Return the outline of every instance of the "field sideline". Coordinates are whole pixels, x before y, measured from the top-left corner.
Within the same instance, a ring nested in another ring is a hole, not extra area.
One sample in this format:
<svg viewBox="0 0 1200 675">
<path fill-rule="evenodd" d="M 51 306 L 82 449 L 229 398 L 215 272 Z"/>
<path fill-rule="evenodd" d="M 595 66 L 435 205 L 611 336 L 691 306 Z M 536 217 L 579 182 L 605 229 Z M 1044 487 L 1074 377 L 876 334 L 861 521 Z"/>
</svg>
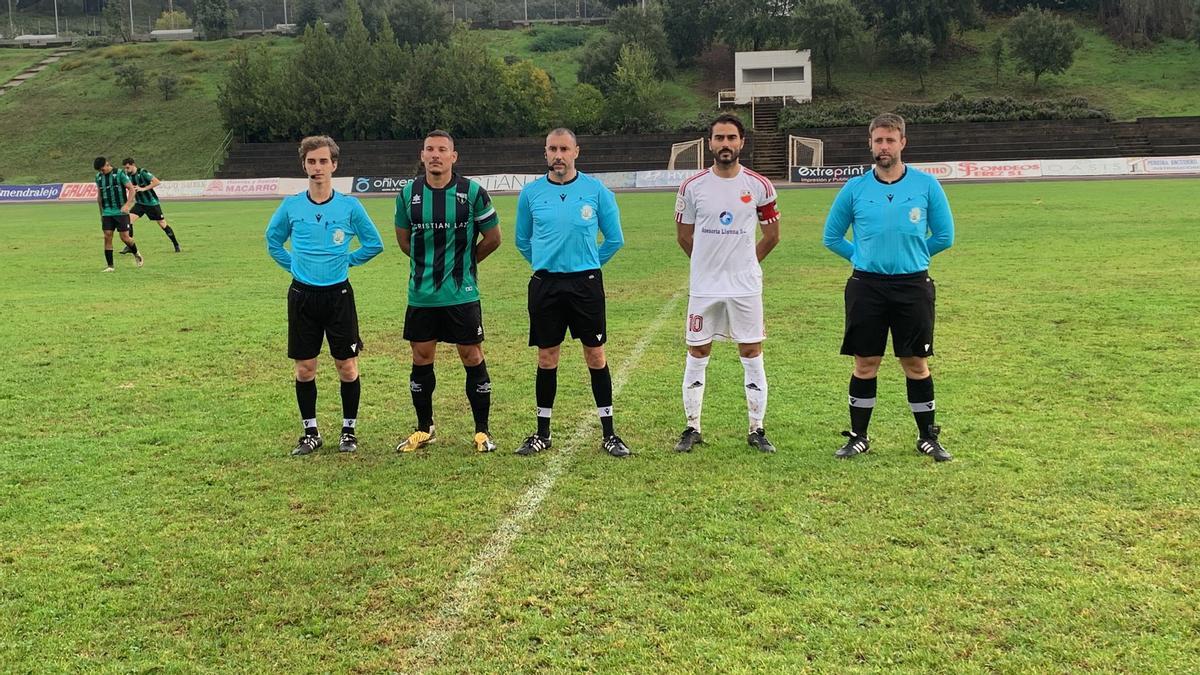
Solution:
<svg viewBox="0 0 1200 675">
<path fill-rule="evenodd" d="M 525 264 L 511 243 L 515 197 L 498 197 L 505 245 L 480 268 L 498 454 L 473 456 L 462 369 L 449 349 L 439 350 L 435 404 L 439 443 L 409 457 L 391 451 L 415 421 L 407 388 L 409 351 L 401 339 L 408 262 L 393 241 L 390 200 L 364 200 L 385 238 L 384 255 L 352 273 L 365 341 L 359 454 L 289 458 L 299 427 L 286 348 L 285 275 L 267 256 L 261 235 L 277 200 L 164 204 L 185 252 L 176 256 L 152 222 L 135 226 L 147 265 L 140 271 L 123 255 L 105 276 L 95 204 L 0 206 L 3 255 L 0 336 L 8 351 L 0 392 L 8 427 L 0 437 L 0 662 L 11 671 L 414 671 L 910 672 L 1071 671 L 1185 672 L 1200 670 L 1200 469 L 1192 459 L 1200 442 L 1200 388 L 1183 366 L 1200 345 L 1195 179 L 946 186 L 957 221 L 958 243 L 932 265 L 939 295 L 938 354 L 932 361 L 944 439 L 957 461 L 939 466 L 913 452 L 914 430 L 897 365 L 882 370 L 871 454 L 846 463 L 833 459 L 845 421 L 849 359 L 838 355 L 846 264 L 820 246 L 821 227 L 834 190 L 781 190 L 783 242 L 766 262 L 768 432 L 781 451 L 766 458 L 746 447 L 741 367 L 731 346 L 714 348 L 705 409 L 706 447 L 683 457 L 670 451 L 683 422 L 679 397 L 687 260 L 675 245 L 670 193 L 619 194 L 628 245 L 605 270 L 617 429 L 636 454 L 624 462 L 603 455 L 580 349 L 569 346 L 560 369 L 553 452 L 522 459 L 510 453 L 533 428 L 534 350 L 526 346 Z M 327 437 L 341 418 L 334 369 L 325 354 L 319 372 L 319 418 Z"/>
</svg>

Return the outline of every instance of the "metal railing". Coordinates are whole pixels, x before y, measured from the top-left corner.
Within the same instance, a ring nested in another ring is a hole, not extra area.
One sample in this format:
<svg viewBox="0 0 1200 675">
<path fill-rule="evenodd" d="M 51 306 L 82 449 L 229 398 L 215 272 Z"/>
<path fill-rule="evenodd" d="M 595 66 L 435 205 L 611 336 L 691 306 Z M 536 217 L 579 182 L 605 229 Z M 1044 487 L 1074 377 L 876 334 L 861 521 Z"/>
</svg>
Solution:
<svg viewBox="0 0 1200 675">
<path fill-rule="evenodd" d="M 210 160 L 207 171 L 208 177 L 215 177 L 215 173 L 222 165 L 226 157 L 233 138 L 233 130 L 228 130 L 222 141 Z"/>
</svg>

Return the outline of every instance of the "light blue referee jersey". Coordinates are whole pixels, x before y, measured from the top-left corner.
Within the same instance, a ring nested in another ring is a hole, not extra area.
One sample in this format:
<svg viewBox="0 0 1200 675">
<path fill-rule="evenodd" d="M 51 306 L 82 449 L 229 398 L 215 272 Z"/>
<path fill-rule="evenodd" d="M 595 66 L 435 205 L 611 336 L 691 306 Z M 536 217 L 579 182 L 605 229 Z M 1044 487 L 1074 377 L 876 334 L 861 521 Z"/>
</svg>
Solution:
<svg viewBox="0 0 1200 675">
<path fill-rule="evenodd" d="M 954 238 L 954 223 L 948 201 L 941 186 L 932 175 L 906 165 L 903 175 L 894 183 L 884 183 L 872 171 L 849 180 L 836 197 L 824 226 L 824 243 L 829 249 L 850 261 L 856 270 L 889 275 L 910 274 L 927 270 L 932 256 L 950 247 Z M 846 240 L 845 235 L 853 227 L 853 241 Z"/>
<path fill-rule="evenodd" d="M 579 171 L 574 179 L 564 184 L 553 183 L 545 176 L 525 185 L 519 195 L 515 227 L 516 247 L 535 271 L 542 270 L 557 273 L 568 273 L 597 269 L 608 262 L 624 244 L 619 212 L 614 193 L 596 179 Z M 597 245 L 597 232 L 603 235 L 603 244 Z"/>
<path fill-rule="evenodd" d="M 297 280 L 307 285 L 326 286 L 346 281 L 349 267 L 364 264 L 383 251 L 383 244 L 377 229 L 358 199 L 335 191 L 329 200 L 319 204 L 312 201 L 305 191 L 285 198 L 271 219 L 266 230 L 266 244 L 271 257 Z M 358 236 L 360 247 L 350 252 L 350 239 Z M 290 253 L 283 245 L 290 239 Z"/>
</svg>

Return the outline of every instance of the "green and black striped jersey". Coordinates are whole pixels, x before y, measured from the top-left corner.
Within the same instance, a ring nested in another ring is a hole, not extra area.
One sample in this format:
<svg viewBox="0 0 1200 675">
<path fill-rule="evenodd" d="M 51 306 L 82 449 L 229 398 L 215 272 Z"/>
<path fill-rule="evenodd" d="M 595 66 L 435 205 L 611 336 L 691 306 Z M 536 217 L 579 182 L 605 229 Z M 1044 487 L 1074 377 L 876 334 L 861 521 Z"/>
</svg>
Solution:
<svg viewBox="0 0 1200 675">
<path fill-rule="evenodd" d="M 410 277 L 408 287 L 408 304 L 419 307 L 441 307 L 473 302 L 479 299 L 475 246 L 478 235 L 498 226 L 499 219 L 486 190 L 474 180 L 454 175 L 446 187 L 437 190 L 429 186 L 423 175 L 405 186 L 396 199 L 395 228 L 410 230 Z"/>
<path fill-rule="evenodd" d="M 106 174 L 99 171 L 94 179 L 98 189 L 101 212 L 103 216 L 123 216 L 121 209 L 127 200 L 127 196 L 125 187 L 131 183 L 129 176 L 122 170 L 115 169 Z"/>
<path fill-rule="evenodd" d="M 128 175 L 134 185 L 138 187 L 145 187 L 150 185 L 154 181 L 155 176 L 145 169 L 139 168 L 137 172 Z M 158 206 L 160 202 L 155 190 L 138 191 L 135 197 L 136 203 L 145 206 Z"/>
</svg>

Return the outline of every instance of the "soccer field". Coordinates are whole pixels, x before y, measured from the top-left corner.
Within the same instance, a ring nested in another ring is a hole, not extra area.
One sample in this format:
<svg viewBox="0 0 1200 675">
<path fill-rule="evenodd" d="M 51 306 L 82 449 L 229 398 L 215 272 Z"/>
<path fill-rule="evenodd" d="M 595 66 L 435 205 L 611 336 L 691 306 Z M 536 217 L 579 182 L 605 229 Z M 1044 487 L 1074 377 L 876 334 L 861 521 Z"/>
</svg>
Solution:
<svg viewBox="0 0 1200 675">
<path fill-rule="evenodd" d="M 1200 414 L 1200 388 L 1186 366 L 1200 345 L 1200 230 L 1194 206 L 1200 184 L 1195 179 L 947 186 L 957 225 L 957 244 L 932 263 L 938 287 L 938 355 L 932 360 L 943 440 L 956 459 L 941 466 L 914 452 L 915 431 L 898 365 L 884 362 L 869 455 L 839 463 L 851 361 L 839 355 L 846 262 L 821 247 L 821 230 L 834 190 L 781 191 L 783 241 L 764 264 L 770 397 L 766 428 L 780 453 L 765 457 L 746 446 L 741 364 L 732 345 L 717 344 L 708 373 L 704 446 L 687 456 L 671 451 L 684 422 L 680 400 L 688 261 L 676 246 L 671 193 L 619 194 L 627 245 L 605 269 L 617 430 L 636 454 L 623 461 L 601 454 L 594 404 L 577 342 L 563 348 L 552 451 L 524 459 L 511 452 L 534 427 L 535 350 L 527 346 L 526 265 L 511 242 L 515 197 L 498 197 L 505 245 L 480 266 L 497 454 L 474 455 L 462 367 L 451 349 L 439 349 L 435 403 L 438 444 L 408 456 L 391 450 L 415 423 L 408 390 L 409 350 L 401 338 L 408 264 L 392 238 L 392 201 L 364 201 L 385 237 L 385 253 L 352 273 L 364 339 L 359 454 L 288 457 L 300 429 L 286 348 L 286 274 L 267 256 L 262 233 L 277 201 L 164 204 L 184 253 L 144 219 L 134 227 L 146 267 L 119 255 L 116 274 L 105 274 L 96 205 L 0 206 L 3 369 L 0 394 L 6 427 L 0 437 L 0 671 L 348 671 L 521 672 L 545 670 L 696 672 L 1055 671 L 1196 672 L 1200 667 Z M 335 438 L 341 413 L 335 371 L 326 351 L 318 373 L 321 429 Z"/>
</svg>

